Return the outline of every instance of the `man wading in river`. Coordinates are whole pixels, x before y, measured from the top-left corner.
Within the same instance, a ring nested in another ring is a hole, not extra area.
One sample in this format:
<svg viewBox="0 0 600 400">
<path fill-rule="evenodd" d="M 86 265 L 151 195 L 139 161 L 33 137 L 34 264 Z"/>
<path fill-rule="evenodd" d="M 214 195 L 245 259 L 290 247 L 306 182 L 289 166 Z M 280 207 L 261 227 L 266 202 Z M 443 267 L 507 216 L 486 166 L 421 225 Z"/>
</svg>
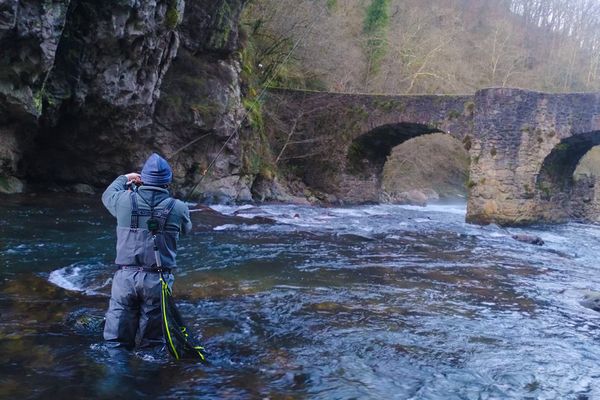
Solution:
<svg viewBox="0 0 600 400">
<path fill-rule="evenodd" d="M 140 348 L 164 344 L 161 322 L 161 291 L 160 272 L 171 287 L 174 278 L 170 271 L 176 266 L 176 248 L 180 232 L 189 233 L 192 227 L 188 207 L 181 201 L 170 197 L 168 187 L 172 179 L 172 172 L 168 162 L 157 154 L 152 154 L 144 164 L 141 174 L 134 173 L 118 176 L 102 195 L 102 202 L 111 214 L 117 218 L 117 229 L 116 264 L 119 268 L 113 276 L 111 295 L 104 331 L 104 338 L 110 345 L 134 348 L 137 336 Z M 149 229 L 155 230 L 158 249 L 160 255 L 161 267 L 157 268 L 157 258 L 155 257 L 153 236 Z"/>
</svg>

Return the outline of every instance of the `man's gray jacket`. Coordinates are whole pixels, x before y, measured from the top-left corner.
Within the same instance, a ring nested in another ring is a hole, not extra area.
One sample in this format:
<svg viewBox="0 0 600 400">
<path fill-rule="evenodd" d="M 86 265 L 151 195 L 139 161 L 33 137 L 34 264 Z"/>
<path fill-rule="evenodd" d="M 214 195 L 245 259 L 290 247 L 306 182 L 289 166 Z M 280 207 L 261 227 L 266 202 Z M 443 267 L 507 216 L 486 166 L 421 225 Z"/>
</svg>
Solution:
<svg viewBox="0 0 600 400">
<path fill-rule="evenodd" d="M 163 267 L 173 268 L 177 265 L 175 260 L 178 240 L 180 232 L 186 234 L 190 232 L 192 227 L 188 206 L 180 200 L 176 200 L 171 204 L 171 198 L 167 189 L 153 186 L 141 186 L 134 192 L 127 189 L 127 176 L 121 175 L 106 190 L 102 196 L 102 202 L 111 214 L 117 218 L 117 254 L 115 264 L 120 265 L 150 267 L 156 266 L 153 250 L 152 234 L 148 231 L 146 224 L 152 208 L 154 215 L 164 216 L 164 228 L 157 235 L 157 242 Z M 170 204 L 173 208 L 166 216 L 162 211 L 166 211 Z M 135 206 L 138 210 L 139 217 L 132 216 Z"/>
</svg>

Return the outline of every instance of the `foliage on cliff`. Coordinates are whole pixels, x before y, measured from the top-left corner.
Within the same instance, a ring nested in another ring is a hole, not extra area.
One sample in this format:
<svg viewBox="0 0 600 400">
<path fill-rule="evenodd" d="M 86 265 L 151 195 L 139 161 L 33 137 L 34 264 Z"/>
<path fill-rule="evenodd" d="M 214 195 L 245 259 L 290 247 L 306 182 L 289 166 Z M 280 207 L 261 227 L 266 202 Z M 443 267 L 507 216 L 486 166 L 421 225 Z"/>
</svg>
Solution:
<svg viewBox="0 0 600 400">
<path fill-rule="evenodd" d="M 276 79 L 277 85 L 289 87 L 309 87 L 311 82 L 318 81 L 329 90 L 350 92 L 391 93 L 469 93 L 483 87 L 499 86 L 516 87 L 555 92 L 600 90 L 600 3 L 595 0 L 421 0 L 345 0 L 341 1 L 283 0 L 255 0 L 246 12 L 245 23 L 254 26 L 254 36 L 260 39 L 262 56 L 258 59 L 266 69 L 278 63 L 293 43 L 300 42 L 290 62 Z"/>
<path fill-rule="evenodd" d="M 390 22 L 389 7 L 390 9 L 390 0 L 372 0 L 369 6 L 367 7 L 363 24 L 363 31 L 367 39 L 365 52 L 366 51 L 368 67 L 366 73 L 367 77 L 378 72 L 381 66 L 382 61 L 386 54 L 388 44 L 386 39 Z"/>
</svg>

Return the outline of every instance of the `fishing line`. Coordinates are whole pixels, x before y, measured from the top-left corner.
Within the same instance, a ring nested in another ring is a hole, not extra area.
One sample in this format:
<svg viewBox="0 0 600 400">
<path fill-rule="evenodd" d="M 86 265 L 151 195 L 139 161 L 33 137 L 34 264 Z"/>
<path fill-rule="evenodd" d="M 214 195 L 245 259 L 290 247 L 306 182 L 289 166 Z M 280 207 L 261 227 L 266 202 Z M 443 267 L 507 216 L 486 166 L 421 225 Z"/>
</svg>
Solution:
<svg viewBox="0 0 600 400">
<path fill-rule="evenodd" d="M 170 156 L 166 158 L 166 160 L 171 161 L 178 153 L 187 148 L 206 137 L 213 134 L 213 132 L 209 132 L 199 137 L 194 139 L 183 146 L 182 146 L 174 151 Z"/>
<path fill-rule="evenodd" d="M 202 171 L 202 176 L 187 194 L 184 199 L 186 202 L 203 180 L 208 172 L 212 167 L 220 156 L 225 148 L 231 140 L 239 131 L 242 125 L 250 113 L 250 112 L 254 110 L 257 104 L 259 104 L 270 85 L 277 75 L 282 66 L 286 63 L 302 41 L 311 33 L 318 19 L 324 15 L 325 8 L 321 6 L 321 11 L 317 18 L 313 19 L 310 25 L 306 31 L 294 44 L 291 49 L 284 58 L 273 70 L 272 74 L 263 86 L 261 91 L 254 102 L 245 110 L 240 121 L 237 125 L 235 129 L 222 146 L 207 168 Z M 169 159 L 176 155 L 180 151 L 201 139 L 198 138 L 179 149 L 169 157 Z"/>
</svg>

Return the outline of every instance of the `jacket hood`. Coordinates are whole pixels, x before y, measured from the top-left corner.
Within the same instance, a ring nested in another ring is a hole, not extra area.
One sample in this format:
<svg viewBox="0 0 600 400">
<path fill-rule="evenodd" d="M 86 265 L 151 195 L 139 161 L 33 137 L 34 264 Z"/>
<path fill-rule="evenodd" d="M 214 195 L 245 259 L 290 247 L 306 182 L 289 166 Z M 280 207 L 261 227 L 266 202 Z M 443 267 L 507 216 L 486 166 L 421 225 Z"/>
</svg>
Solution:
<svg viewBox="0 0 600 400">
<path fill-rule="evenodd" d="M 137 192 L 140 197 L 142 197 L 142 202 L 148 205 L 153 208 L 160 204 L 161 202 L 170 197 L 171 197 L 168 190 L 163 188 L 152 186 L 145 186 L 143 185 L 138 188 Z"/>
</svg>

